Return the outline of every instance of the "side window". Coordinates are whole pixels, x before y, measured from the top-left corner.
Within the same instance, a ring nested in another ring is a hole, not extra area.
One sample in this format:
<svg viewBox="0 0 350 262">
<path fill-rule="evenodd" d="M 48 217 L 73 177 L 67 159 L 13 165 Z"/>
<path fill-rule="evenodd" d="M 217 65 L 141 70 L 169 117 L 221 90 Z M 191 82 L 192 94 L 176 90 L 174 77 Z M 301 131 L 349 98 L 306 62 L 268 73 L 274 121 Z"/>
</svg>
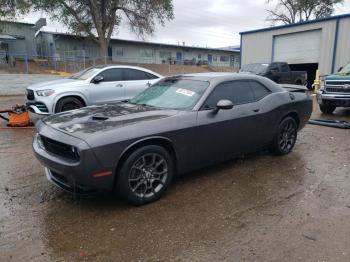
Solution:
<svg viewBox="0 0 350 262">
<path fill-rule="evenodd" d="M 271 93 L 271 91 L 269 90 L 264 86 L 260 83 L 255 81 L 250 81 L 249 83 L 254 95 L 254 100 L 259 100 Z"/>
<path fill-rule="evenodd" d="M 122 69 L 115 68 L 113 69 L 108 69 L 100 73 L 99 75 L 102 75 L 104 79 L 102 82 L 108 82 L 121 81 L 123 80 Z"/>
<path fill-rule="evenodd" d="M 159 77 L 150 73 L 145 72 L 146 76 L 147 74 L 148 79 L 155 79 L 159 78 Z"/>
<path fill-rule="evenodd" d="M 149 79 L 147 73 L 139 70 L 133 69 L 124 69 L 124 77 L 125 81 L 145 80 Z"/>
<path fill-rule="evenodd" d="M 285 73 L 289 72 L 289 68 L 288 65 L 284 64 L 282 64 L 281 67 L 281 72 Z"/>
<path fill-rule="evenodd" d="M 254 96 L 251 90 L 249 83 L 246 81 L 233 81 L 231 82 L 226 82 L 218 85 L 212 92 L 205 103 L 203 108 L 208 109 L 215 108 L 219 100 L 226 99 L 231 100 L 235 104 L 241 104 L 248 103 L 254 101 Z"/>
<path fill-rule="evenodd" d="M 274 71 L 279 71 L 279 68 L 277 64 L 273 63 L 272 63 L 269 68 L 269 70 Z"/>
</svg>

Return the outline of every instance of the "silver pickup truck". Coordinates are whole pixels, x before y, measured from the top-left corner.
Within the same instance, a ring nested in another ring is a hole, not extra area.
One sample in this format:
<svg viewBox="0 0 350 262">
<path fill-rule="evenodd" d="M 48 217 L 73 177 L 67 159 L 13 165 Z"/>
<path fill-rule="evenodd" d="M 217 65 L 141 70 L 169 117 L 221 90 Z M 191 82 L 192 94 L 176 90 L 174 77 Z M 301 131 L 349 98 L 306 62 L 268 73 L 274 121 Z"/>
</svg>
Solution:
<svg viewBox="0 0 350 262">
<path fill-rule="evenodd" d="M 339 70 L 336 74 L 329 75 L 321 79 L 320 89 L 317 94 L 317 100 L 321 111 L 326 114 L 332 114 L 337 107 L 350 107 L 350 63 L 344 67 Z"/>
</svg>

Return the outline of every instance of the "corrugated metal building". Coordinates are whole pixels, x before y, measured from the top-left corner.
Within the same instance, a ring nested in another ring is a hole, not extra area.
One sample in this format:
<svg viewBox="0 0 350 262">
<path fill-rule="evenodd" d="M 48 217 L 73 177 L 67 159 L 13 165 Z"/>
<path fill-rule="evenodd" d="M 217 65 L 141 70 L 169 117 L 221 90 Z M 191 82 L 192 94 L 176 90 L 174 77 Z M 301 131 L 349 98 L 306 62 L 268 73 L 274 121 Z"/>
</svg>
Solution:
<svg viewBox="0 0 350 262">
<path fill-rule="evenodd" d="M 306 70 L 314 78 L 315 72 L 318 67 L 321 75 L 329 74 L 338 70 L 338 68 L 350 62 L 350 14 L 346 14 L 322 19 L 298 23 L 296 24 L 279 26 L 256 30 L 241 32 L 241 65 L 253 63 L 288 62 L 293 70 Z"/>
<path fill-rule="evenodd" d="M 35 37 L 36 29 L 35 24 L 17 22 L 7 21 L 0 21 L 0 51 L 1 55 L 7 54 L 11 56 L 21 58 L 25 58 L 26 56 L 30 59 L 36 56 L 36 44 Z"/>
<path fill-rule="evenodd" d="M 211 48 L 194 47 L 181 45 L 176 45 L 148 42 L 116 39 L 111 39 L 108 51 L 108 56 L 114 61 L 125 63 L 165 64 L 171 63 L 174 64 L 196 64 L 202 62 L 215 66 L 234 67 L 239 68 L 240 58 L 239 52 L 230 48 L 223 48 L 219 49 Z M 41 31 L 37 35 L 37 50 L 38 54 L 44 57 L 57 56 L 55 57 L 85 56 L 86 59 L 94 59 L 100 57 L 100 53 L 99 46 L 91 39 L 70 34 Z"/>
</svg>

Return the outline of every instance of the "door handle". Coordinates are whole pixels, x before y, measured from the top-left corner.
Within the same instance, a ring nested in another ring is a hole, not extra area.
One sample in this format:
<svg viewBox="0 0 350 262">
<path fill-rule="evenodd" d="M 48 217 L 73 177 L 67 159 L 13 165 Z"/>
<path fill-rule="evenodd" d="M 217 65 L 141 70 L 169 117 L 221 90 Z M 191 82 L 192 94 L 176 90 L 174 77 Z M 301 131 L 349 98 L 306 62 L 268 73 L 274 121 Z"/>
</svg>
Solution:
<svg viewBox="0 0 350 262">
<path fill-rule="evenodd" d="M 259 109 L 254 109 L 253 111 L 257 113 L 261 110 Z"/>
<path fill-rule="evenodd" d="M 117 84 L 116 87 L 123 87 L 123 85 L 121 84 Z"/>
<path fill-rule="evenodd" d="M 150 87 L 152 85 L 149 81 L 146 85 L 148 87 Z"/>
</svg>

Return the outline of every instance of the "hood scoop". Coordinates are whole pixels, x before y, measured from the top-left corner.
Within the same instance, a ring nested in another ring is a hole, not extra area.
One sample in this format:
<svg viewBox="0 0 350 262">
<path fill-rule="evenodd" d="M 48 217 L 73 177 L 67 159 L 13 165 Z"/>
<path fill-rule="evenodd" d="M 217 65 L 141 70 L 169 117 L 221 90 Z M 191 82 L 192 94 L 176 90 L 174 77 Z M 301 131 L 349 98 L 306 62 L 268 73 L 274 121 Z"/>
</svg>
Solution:
<svg viewBox="0 0 350 262">
<path fill-rule="evenodd" d="M 92 120 L 101 121 L 105 121 L 109 119 L 110 118 L 103 115 L 95 114 L 97 115 L 92 116 Z"/>
</svg>

